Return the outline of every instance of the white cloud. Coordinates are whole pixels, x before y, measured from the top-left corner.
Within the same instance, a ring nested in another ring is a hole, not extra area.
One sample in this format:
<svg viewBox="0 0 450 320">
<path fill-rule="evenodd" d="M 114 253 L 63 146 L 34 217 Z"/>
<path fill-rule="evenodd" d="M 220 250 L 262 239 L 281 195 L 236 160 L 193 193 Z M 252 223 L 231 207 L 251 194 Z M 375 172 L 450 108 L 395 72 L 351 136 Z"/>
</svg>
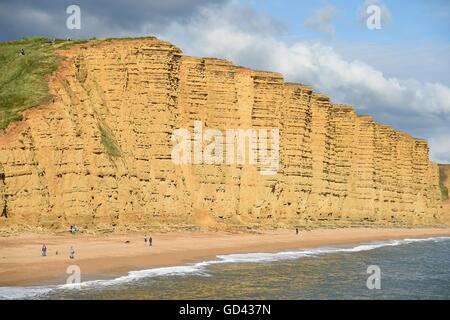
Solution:
<svg viewBox="0 0 450 320">
<path fill-rule="evenodd" d="M 367 41 L 358 43 L 350 42 L 338 42 L 334 41 L 333 48 L 348 60 L 363 60 L 367 63 L 376 68 L 385 71 L 385 76 L 403 78 L 412 78 L 416 76 L 420 76 L 421 81 L 436 82 L 440 82 L 450 87 L 450 56 L 446 53 L 450 52 L 450 44 L 442 44 L 430 43 L 421 46 L 410 44 L 397 44 L 393 43 L 389 44 L 371 43 Z"/>
<path fill-rule="evenodd" d="M 448 43 L 441 47 L 392 45 L 387 46 L 371 45 L 367 43 L 333 43 L 334 48 L 320 43 L 298 42 L 285 42 L 280 32 L 287 28 L 284 24 L 241 3 L 253 2 L 238 0 L 175 0 L 157 1 L 129 0 L 126 7 L 118 0 L 110 0 L 106 9 L 103 4 L 87 0 L 78 1 L 82 9 L 82 30 L 66 30 L 65 25 L 66 14 L 64 5 L 56 7 L 53 0 L 30 1 L 2 0 L 0 6 L 0 39 L 12 39 L 35 34 L 53 37 L 106 37 L 156 35 L 169 40 L 191 55 L 228 58 L 237 64 L 255 68 L 282 72 L 287 80 L 312 85 L 316 90 L 330 95 L 334 101 L 353 104 L 361 112 L 372 115 L 379 121 L 429 140 L 432 158 L 438 161 L 450 162 L 450 98 L 449 84 Z M 305 25 L 327 35 L 333 35 L 335 31 L 333 22 L 339 13 L 333 6 L 325 5 L 306 20 Z M 358 13 L 359 21 L 366 26 L 367 6 L 374 4 L 380 6 L 382 28 L 392 20 L 392 15 L 382 0 L 365 0 Z M 428 16 L 445 15 L 444 1 L 438 1 Z M 419 81 L 413 76 L 419 74 L 421 79 L 430 79 L 434 81 Z"/>
<path fill-rule="evenodd" d="M 450 155 L 450 150 L 449 146 L 450 142 L 450 135 L 448 132 L 437 136 L 432 136 L 429 140 L 430 150 L 430 154 L 431 156 L 436 162 L 441 163 L 449 163 Z"/>
<path fill-rule="evenodd" d="M 450 162 L 450 145 L 443 144 L 440 137 L 444 134 L 450 135 L 450 129 L 446 128 L 450 115 L 450 90 L 447 86 L 437 83 L 426 83 L 413 79 L 402 79 L 394 77 L 386 77 L 381 71 L 359 60 L 348 61 L 339 55 L 333 48 L 317 43 L 298 42 L 289 44 L 277 39 L 276 34 L 257 32 L 251 28 L 241 28 L 243 18 L 236 14 L 239 10 L 235 2 L 215 9 L 204 8 L 197 17 L 190 20 L 188 24 L 173 23 L 160 35 L 179 45 L 187 54 L 201 56 L 212 56 L 230 59 L 240 65 L 280 72 L 284 75 L 287 81 L 294 81 L 312 85 L 316 90 L 330 95 L 335 102 L 352 103 L 358 109 L 364 109 L 364 113 L 374 115 L 376 119 L 386 122 L 400 129 L 430 140 L 432 144 L 432 154 L 437 160 Z M 257 17 L 258 13 L 252 12 Z"/>
<path fill-rule="evenodd" d="M 325 5 L 314 12 L 314 14 L 305 21 L 305 26 L 313 30 L 326 35 L 331 36 L 335 36 L 335 28 L 333 24 L 333 20 L 337 17 L 338 11 L 334 6 L 330 5 Z"/>
</svg>

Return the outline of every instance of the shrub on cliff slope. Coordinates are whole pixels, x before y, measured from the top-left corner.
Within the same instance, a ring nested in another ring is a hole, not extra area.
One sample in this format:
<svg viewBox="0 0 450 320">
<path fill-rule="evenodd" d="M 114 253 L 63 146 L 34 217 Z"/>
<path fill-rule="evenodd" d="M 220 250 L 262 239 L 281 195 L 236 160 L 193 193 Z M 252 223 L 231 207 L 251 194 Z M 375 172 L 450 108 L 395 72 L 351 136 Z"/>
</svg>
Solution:
<svg viewBox="0 0 450 320">
<path fill-rule="evenodd" d="M 40 37 L 35 37 L 31 38 L 24 38 L 18 41 L 0 43 L 0 130 L 5 128 L 13 121 L 22 120 L 20 112 L 26 109 L 43 104 L 51 99 L 51 95 L 48 88 L 47 77 L 55 71 L 61 58 L 54 54 L 54 50 L 70 44 L 79 43 L 74 41 L 68 41 L 58 40 L 52 43 L 46 38 Z M 18 54 L 23 48 L 25 55 Z"/>
<path fill-rule="evenodd" d="M 115 140 L 114 136 L 112 132 L 103 122 L 99 121 L 99 127 L 101 135 L 101 142 L 105 148 L 109 157 L 116 158 L 121 156 L 121 151 L 116 140 Z"/>
</svg>

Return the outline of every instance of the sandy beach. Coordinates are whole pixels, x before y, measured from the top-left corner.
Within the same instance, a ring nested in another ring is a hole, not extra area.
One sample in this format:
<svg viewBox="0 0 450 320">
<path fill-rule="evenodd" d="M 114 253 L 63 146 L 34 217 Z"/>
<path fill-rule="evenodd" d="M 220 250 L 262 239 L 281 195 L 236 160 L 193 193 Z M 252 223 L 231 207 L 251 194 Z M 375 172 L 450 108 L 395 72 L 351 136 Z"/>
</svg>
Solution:
<svg viewBox="0 0 450 320">
<path fill-rule="evenodd" d="M 380 240 L 412 238 L 422 238 L 438 236 L 450 236 L 450 228 L 391 229 L 355 228 L 353 229 L 320 229 L 309 231 L 301 231 L 297 236 L 293 230 L 279 230 L 254 234 L 213 232 L 187 232 L 156 234 L 150 234 L 153 240 L 153 246 L 144 243 L 144 233 L 95 235 L 50 235 L 26 234 L 12 237 L 0 238 L 0 286 L 27 286 L 37 284 L 58 284 L 65 283 L 67 266 L 78 265 L 82 273 L 82 281 L 103 278 L 114 277 L 127 274 L 129 271 L 176 265 L 181 265 L 206 259 L 213 259 L 216 255 L 236 253 L 267 252 L 335 245 L 359 243 Z M 75 260 L 69 259 L 69 249 L 72 244 L 75 250 Z M 47 247 L 47 257 L 41 257 L 41 247 L 44 242 Z"/>
</svg>

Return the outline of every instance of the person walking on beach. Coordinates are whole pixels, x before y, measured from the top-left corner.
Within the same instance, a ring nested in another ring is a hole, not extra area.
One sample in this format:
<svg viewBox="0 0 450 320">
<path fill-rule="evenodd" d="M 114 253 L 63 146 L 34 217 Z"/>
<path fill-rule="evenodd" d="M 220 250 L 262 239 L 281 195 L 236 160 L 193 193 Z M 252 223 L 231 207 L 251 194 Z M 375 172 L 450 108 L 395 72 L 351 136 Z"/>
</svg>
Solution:
<svg viewBox="0 0 450 320">
<path fill-rule="evenodd" d="M 73 247 L 73 246 L 70 247 L 70 251 L 69 254 L 70 252 L 69 257 L 70 259 L 74 259 L 75 251 Z"/>
<path fill-rule="evenodd" d="M 150 237 L 149 240 L 149 246 L 152 246 L 152 237 Z"/>
<path fill-rule="evenodd" d="M 44 243 L 41 250 L 42 256 L 46 256 L 47 249 L 45 244 Z"/>
<path fill-rule="evenodd" d="M 144 238 L 144 243 L 146 244 L 148 239 L 147 235 L 145 235 Z"/>
<path fill-rule="evenodd" d="M 299 229 L 297 227 L 296 229 L 296 235 L 300 234 L 299 233 Z"/>
</svg>

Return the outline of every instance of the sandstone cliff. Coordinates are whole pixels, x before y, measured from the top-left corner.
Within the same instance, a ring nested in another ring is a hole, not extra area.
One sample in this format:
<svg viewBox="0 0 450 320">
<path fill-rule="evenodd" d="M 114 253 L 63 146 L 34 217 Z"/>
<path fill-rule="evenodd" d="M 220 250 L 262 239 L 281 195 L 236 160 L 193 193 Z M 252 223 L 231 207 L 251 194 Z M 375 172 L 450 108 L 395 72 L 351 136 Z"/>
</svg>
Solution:
<svg viewBox="0 0 450 320">
<path fill-rule="evenodd" d="M 450 164 L 441 164 L 439 165 L 440 173 L 440 184 L 441 192 L 443 196 L 443 212 L 440 220 L 445 221 L 448 223 L 450 220 L 450 200 L 449 196 L 450 184 Z"/>
<path fill-rule="evenodd" d="M 11 125 L 0 137 L 0 229 L 67 229 L 71 223 L 89 229 L 119 230 L 141 228 L 267 228 L 312 225 L 400 224 L 405 225 L 427 225 L 439 223 L 441 216 L 441 198 L 438 166 L 429 161 L 427 143 L 374 121 L 370 116 L 358 116 L 351 106 L 333 104 L 328 97 L 314 92 L 305 85 L 285 83 L 281 74 L 245 69 L 224 60 L 183 56 L 179 49 L 167 42 L 150 38 L 135 40 L 92 41 L 61 52 L 66 59 L 49 83 L 55 98 L 50 104 L 24 112 L 24 121 Z M 175 165 L 171 160 L 172 143 L 171 134 L 177 128 L 193 128 L 194 121 L 201 121 L 207 127 L 223 130 L 230 128 L 280 128 L 280 167 L 276 175 L 260 175 L 258 166 L 230 164 L 214 165 Z"/>
</svg>

